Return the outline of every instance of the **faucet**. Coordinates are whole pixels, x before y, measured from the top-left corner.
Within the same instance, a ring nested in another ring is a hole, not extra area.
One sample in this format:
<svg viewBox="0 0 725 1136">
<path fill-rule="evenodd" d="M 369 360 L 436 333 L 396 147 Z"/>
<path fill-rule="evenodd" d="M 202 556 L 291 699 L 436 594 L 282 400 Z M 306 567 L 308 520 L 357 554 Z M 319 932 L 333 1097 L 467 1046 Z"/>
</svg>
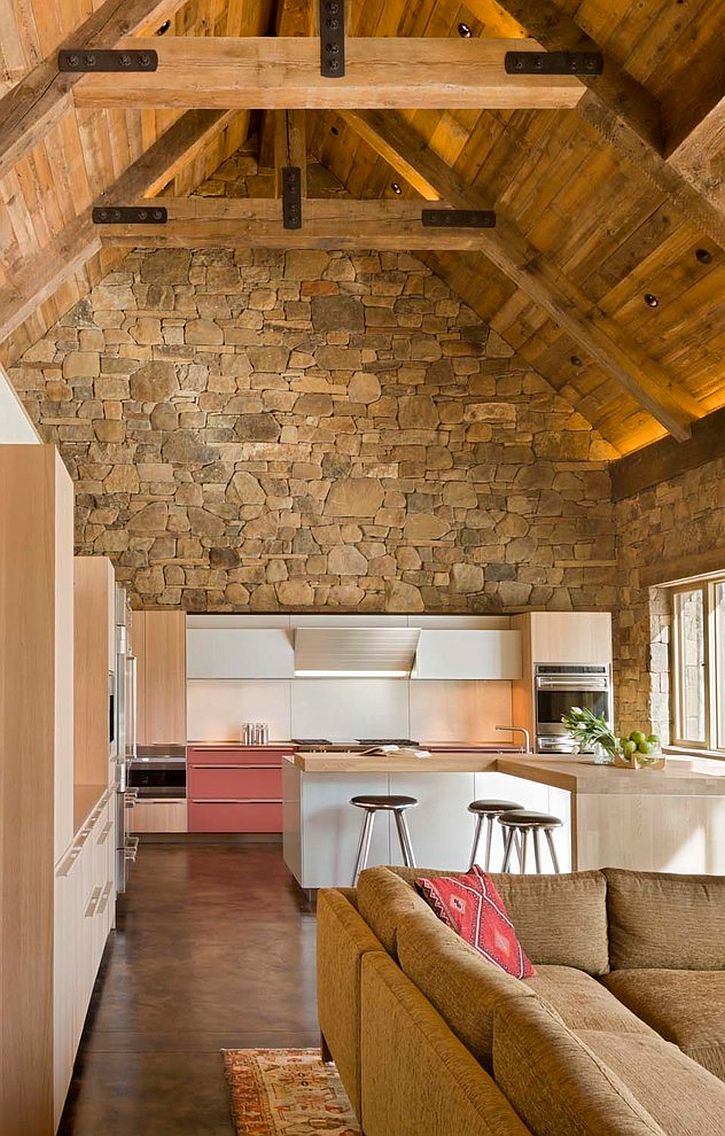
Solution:
<svg viewBox="0 0 725 1136">
<path fill-rule="evenodd" d="M 524 739 L 525 748 L 522 747 L 522 752 L 531 752 L 531 741 L 529 732 L 525 727 L 511 726 L 497 726 L 494 728 L 498 731 L 505 731 L 514 734 L 522 734 Z"/>
</svg>

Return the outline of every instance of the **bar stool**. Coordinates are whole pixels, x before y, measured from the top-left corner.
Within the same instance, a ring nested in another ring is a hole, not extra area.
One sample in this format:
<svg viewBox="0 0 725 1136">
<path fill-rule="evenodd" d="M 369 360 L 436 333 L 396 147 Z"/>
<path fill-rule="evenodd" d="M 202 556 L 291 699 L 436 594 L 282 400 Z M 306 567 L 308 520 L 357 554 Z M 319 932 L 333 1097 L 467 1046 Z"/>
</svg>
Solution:
<svg viewBox="0 0 725 1136">
<path fill-rule="evenodd" d="M 481 837 L 483 822 L 487 820 L 486 848 L 485 857 L 485 870 L 489 871 L 490 865 L 493 825 L 495 819 L 505 812 L 522 809 L 521 805 L 512 801 L 482 799 L 471 802 L 468 806 L 468 811 L 476 815 L 476 822 L 473 842 L 469 864 L 469 871 L 473 868 L 476 858 Z"/>
<path fill-rule="evenodd" d="M 356 884 L 359 873 L 366 866 L 371 842 L 375 814 L 379 811 L 392 812 L 395 818 L 400 846 L 405 866 L 410 867 L 416 866 L 405 814 L 405 810 L 417 806 L 418 802 L 416 798 L 400 795 L 360 795 L 352 798 L 349 802 L 365 812 L 353 873 L 352 886 Z"/>
<path fill-rule="evenodd" d="M 497 820 L 505 831 L 503 872 L 509 872 L 514 841 L 518 840 L 520 866 L 522 874 L 526 872 L 526 864 L 528 837 L 530 831 L 533 836 L 534 856 L 537 875 L 541 873 L 541 862 L 539 840 L 539 833 L 543 831 L 547 841 L 554 870 L 558 874 L 560 870 L 551 832 L 564 824 L 562 820 L 555 816 L 530 810 L 521 809 L 501 814 Z"/>
</svg>

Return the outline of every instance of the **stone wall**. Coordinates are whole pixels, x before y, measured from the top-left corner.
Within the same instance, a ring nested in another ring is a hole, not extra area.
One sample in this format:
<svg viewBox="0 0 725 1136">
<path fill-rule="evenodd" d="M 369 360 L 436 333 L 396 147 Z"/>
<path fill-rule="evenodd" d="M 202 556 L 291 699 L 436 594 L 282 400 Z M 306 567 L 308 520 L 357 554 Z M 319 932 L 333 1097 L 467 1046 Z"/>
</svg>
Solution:
<svg viewBox="0 0 725 1136">
<path fill-rule="evenodd" d="M 719 459 L 618 502 L 615 507 L 618 571 L 621 588 L 615 615 L 615 678 L 620 728 L 626 732 L 651 722 L 664 741 L 670 738 L 670 603 L 667 591 L 641 583 L 654 577 L 665 582 L 673 573 L 680 579 L 688 575 L 687 561 L 711 550 L 725 549 L 725 460 Z"/>
<path fill-rule="evenodd" d="M 77 552 L 110 555 L 136 606 L 181 606 L 189 610 L 497 611 L 527 604 L 562 609 L 611 608 L 615 602 L 613 518 L 606 465 L 612 449 L 545 382 L 418 260 L 406 254 L 189 250 L 134 252 L 14 367 L 10 375 L 45 439 L 57 443 L 77 486 Z"/>
</svg>

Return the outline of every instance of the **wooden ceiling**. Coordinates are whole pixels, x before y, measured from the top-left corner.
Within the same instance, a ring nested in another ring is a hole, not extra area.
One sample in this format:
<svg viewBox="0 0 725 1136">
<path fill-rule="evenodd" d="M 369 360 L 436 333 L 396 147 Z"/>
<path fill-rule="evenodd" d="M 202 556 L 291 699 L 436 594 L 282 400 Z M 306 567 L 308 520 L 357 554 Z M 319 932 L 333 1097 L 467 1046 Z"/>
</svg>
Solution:
<svg viewBox="0 0 725 1136">
<path fill-rule="evenodd" d="M 573 109 L 541 109 L 309 110 L 306 115 L 307 149 L 359 199 L 421 200 L 497 209 L 498 226 L 472 250 L 440 247 L 420 255 L 623 454 L 670 433 L 685 437 L 691 422 L 725 405 L 723 293 L 723 156 L 725 152 L 720 51 L 725 24 L 723 6 L 705 0 L 476 0 L 347 0 L 347 34 L 351 37 L 428 37 L 462 42 L 460 24 L 470 29 L 472 39 L 535 37 L 547 50 L 598 47 L 605 55 L 604 77 L 588 81 Z M 273 165 L 272 115 L 249 109 L 202 111 L 141 105 L 86 105 L 105 99 L 99 76 L 63 91 L 28 142 L 28 107 L 42 106 L 59 86 L 53 72 L 55 49 L 87 29 L 90 44 L 111 46 L 127 34 L 148 36 L 170 18 L 169 33 L 156 41 L 162 54 L 171 36 L 298 36 L 312 33 L 317 0 L 105 0 L 29 0 L 3 19 L 0 83 L 0 230 L 0 358 L 9 363 L 125 254 L 122 244 L 103 245 L 88 223 L 89 206 L 105 191 L 135 197 L 162 191 L 180 198 L 193 192 L 255 129 L 259 132 L 261 166 Z M 118 87 L 110 76 L 105 103 L 114 102 Z"/>
</svg>

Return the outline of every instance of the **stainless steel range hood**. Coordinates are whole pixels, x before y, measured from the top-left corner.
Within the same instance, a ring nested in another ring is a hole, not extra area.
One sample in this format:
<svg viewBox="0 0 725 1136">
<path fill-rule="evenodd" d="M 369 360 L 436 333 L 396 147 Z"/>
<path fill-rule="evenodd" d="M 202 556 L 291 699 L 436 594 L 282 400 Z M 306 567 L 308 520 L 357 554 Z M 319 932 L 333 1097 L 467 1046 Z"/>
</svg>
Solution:
<svg viewBox="0 0 725 1136">
<path fill-rule="evenodd" d="M 408 677 L 413 666 L 420 633 L 419 628 L 390 627 L 299 627 L 295 629 L 294 652 L 295 676 L 300 677 Z"/>
</svg>

